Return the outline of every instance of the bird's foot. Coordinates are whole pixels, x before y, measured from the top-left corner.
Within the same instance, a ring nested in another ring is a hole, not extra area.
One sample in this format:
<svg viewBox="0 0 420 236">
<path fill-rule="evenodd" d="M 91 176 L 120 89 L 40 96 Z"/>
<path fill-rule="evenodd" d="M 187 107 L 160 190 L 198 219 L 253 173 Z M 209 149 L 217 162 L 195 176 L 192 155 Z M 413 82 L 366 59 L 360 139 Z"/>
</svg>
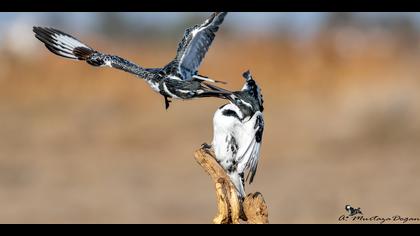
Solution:
<svg viewBox="0 0 420 236">
<path fill-rule="evenodd" d="M 212 145 L 205 143 L 204 142 L 201 146 L 201 148 L 206 149 L 208 150 L 212 148 Z"/>
<path fill-rule="evenodd" d="M 165 96 L 164 98 L 165 100 L 165 109 L 167 110 L 168 109 L 170 104 L 172 101 L 168 100 L 168 97 Z"/>
</svg>

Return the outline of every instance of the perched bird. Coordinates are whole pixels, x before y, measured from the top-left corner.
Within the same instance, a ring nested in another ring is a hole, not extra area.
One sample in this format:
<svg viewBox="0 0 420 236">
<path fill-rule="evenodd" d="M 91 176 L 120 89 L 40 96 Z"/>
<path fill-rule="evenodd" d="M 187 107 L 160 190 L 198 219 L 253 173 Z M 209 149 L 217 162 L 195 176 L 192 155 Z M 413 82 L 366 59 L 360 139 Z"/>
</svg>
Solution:
<svg viewBox="0 0 420 236">
<path fill-rule="evenodd" d="M 170 101 L 169 98 L 180 99 L 190 99 L 200 97 L 217 97 L 222 98 L 229 92 L 218 90 L 216 86 L 209 86 L 207 82 L 216 82 L 223 83 L 198 74 L 198 69 L 215 36 L 227 13 L 225 12 L 215 12 L 200 25 L 196 25 L 185 30 L 183 38 L 179 43 L 175 58 L 162 68 L 144 68 L 134 63 L 115 55 L 111 55 L 99 52 L 70 35 L 53 28 L 39 27 L 33 27 L 33 31 L 37 39 L 44 43 L 48 50 L 60 56 L 72 59 L 82 60 L 93 66 L 107 66 L 122 70 L 135 75 L 146 80 L 152 89 L 162 95 L 165 100 L 165 108 L 168 109 Z"/>
<path fill-rule="evenodd" d="M 250 72 L 246 71 L 243 75 L 246 81 L 241 91 L 236 91 L 226 97 L 231 102 L 222 106 L 214 113 L 213 124 L 214 131 L 212 145 L 215 152 L 216 159 L 225 170 L 230 177 L 237 190 L 238 196 L 241 200 L 245 197 L 244 184 L 244 172 L 248 170 L 247 179 L 251 185 L 257 169 L 264 127 L 263 110 L 263 98 L 260 89 L 252 77 Z"/>
<path fill-rule="evenodd" d="M 360 207 L 358 208 L 353 208 L 352 206 L 348 205 L 347 206 L 346 204 L 345 209 L 349 214 L 349 216 L 353 216 L 359 214 L 363 215 L 363 213 L 361 211 Z"/>
</svg>

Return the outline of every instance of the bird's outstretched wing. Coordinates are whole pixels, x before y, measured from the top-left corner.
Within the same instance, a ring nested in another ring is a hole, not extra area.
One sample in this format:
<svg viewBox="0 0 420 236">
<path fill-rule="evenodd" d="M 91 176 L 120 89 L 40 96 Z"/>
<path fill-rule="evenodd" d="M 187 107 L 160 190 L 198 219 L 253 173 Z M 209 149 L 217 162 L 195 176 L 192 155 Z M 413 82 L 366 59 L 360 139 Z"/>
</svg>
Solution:
<svg viewBox="0 0 420 236">
<path fill-rule="evenodd" d="M 204 57 L 215 37 L 215 33 L 218 31 L 219 27 L 222 23 L 227 13 L 225 12 L 216 12 L 211 15 L 205 22 L 200 25 L 196 25 L 192 27 L 185 30 L 183 39 L 181 41 L 178 46 L 176 58 L 175 59 L 177 67 L 177 71 L 185 80 L 192 79 L 193 76 L 196 75 L 198 67 L 199 67 Z"/>
<path fill-rule="evenodd" d="M 89 46 L 81 42 L 73 36 L 56 29 L 44 27 L 33 27 L 33 32 L 35 33 L 35 37 L 45 44 L 48 50 L 57 55 L 71 59 L 82 60 L 93 66 L 107 66 L 119 69 L 146 79 L 147 76 L 152 76 L 153 72 L 139 66 L 125 59 L 118 56 L 104 54 L 95 50 Z"/>
</svg>

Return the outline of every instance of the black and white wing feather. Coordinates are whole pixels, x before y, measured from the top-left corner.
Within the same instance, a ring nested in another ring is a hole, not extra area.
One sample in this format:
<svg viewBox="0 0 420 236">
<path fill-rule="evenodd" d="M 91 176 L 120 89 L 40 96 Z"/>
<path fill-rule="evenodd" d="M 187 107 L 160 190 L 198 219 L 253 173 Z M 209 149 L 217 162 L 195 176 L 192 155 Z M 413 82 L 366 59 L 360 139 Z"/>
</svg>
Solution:
<svg viewBox="0 0 420 236">
<path fill-rule="evenodd" d="M 40 27 L 33 27 L 33 32 L 35 33 L 35 37 L 45 44 L 46 48 L 54 54 L 71 59 L 82 60 L 93 66 L 107 66 L 119 69 L 136 75 L 144 78 L 147 76 L 152 76 L 153 71 L 149 71 L 125 59 L 118 56 L 104 54 L 97 51 L 70 35 L 54 28 Z"/>
<path fill-rule="evenodd" d="M 241 144 L 236 156 L 236 160 L 239 164 L 238 165 L 238 172 L 241 173 L 248 171 L 246 179 L 247 181 L 249 178 L 249 183 L 252 183 L 257 170 L 260 155 L 260 151 L 264 126 L 263 114 L 260 112 L 256 112 L 250 121 L 246 122 L 243 127 L 241 134 L 238 139 Z"/>
<path fill-rule="evenodd" d="M 198 69 L 204 57 L 215 37 L 215 33 L 218 31 L 219 27 L 222 23 L 227 13 L 225 12 L 216 12 L 211 15 L 203 24 L 194 26 L 185 30 L 183 39 L 181 41 L 178 46 L 177 55 L 175 61 L 177 61 L 177 69 L 179 74 L 186 80 L 191 79 L 193 75 L 196 75 Z"/>
<path fill-rule="evenodd" d="M 262 113 L 256 113 L 257 116 L 255 126 L 256 133 L 255 134 L 255 143 L 254 143 L 250 158 L 247 163 L 245 168 L 249 170 L 246 180 L 249 178 L 249 183 L 251 184 L 252 183 L 257 170 L 260 153 L 260 150 L 264 128 L 264 122 L 263 118 Z"/>
</svg>

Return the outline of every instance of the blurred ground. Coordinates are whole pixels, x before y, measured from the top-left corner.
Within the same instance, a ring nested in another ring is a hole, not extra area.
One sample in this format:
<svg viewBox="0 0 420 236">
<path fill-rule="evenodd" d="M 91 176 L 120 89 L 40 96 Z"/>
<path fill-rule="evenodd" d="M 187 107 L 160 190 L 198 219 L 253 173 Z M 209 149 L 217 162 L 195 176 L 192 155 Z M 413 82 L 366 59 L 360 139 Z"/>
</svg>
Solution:
<svg viewBox="0 0 420 236">
<path fill-rule="evenodd" d="M 3 53 L 0 59 L 0 209 L 0 223 L 210 223 L 216 211 L 213 187 L 210 180 L 193 159 L 193 151 L 203 143 L 212 140 L 212 117 L 215 110 L 226 102 L 216 99 L 185 101 L 174 101 L 167 112 L 164 108 L 163 98 L 154 92 L 143 82 L 126 73 L 106 68 L 93 68 L 83 63 L 70 61 L 51 54 L 40 44 L 35 59 Z M 303 46 L 290 38 L 248 38 L 239 42 L 222 34 L 215 41 L 206 58 L 200 72 L 220 80 L 228 81 L 227 89 L 239 89 L 243 84 L 241 73 L 249 68 L 263 90 L 265 105 L 265 131 L 260 162 L 255 181 L 246 191 L 261 191 L 268 203 L 270 223 L 337 223 L 346 203 L 361 208 L 365 215 L 420 217 L 420 105 L 419 54 L 417 48 L 402 48 L 402 43 L 388 38 L 372 36 L 348 42 L 345 35 L 324 35 Z M 162 66 L 175 55 L 176 42 L 156 43 L 152 41 L 118 44 L 111 41 L 106 42 L 87 37 L 87 43 L 99 49 L 126 57 L 146 67 Z"/>
</svg>

